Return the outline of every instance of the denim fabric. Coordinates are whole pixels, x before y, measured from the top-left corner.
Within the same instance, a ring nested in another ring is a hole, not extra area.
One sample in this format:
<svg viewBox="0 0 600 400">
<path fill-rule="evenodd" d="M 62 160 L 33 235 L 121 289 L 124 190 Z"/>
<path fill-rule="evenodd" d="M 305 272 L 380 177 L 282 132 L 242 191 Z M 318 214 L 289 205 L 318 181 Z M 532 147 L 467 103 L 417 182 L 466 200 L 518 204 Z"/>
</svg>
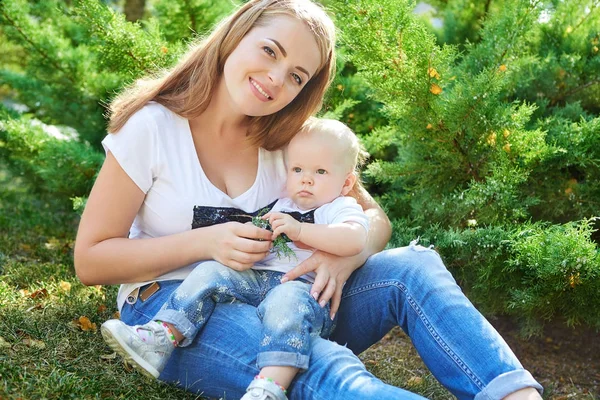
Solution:
<svg viewBox="0 0 600 400">
<path fill-rule="evenodd" d="M 311 342 L 316 336 L 328 337 L 333 327 L 333 321 L 329 318 L 330 306 L 321 308 L 309 292 L 311 285 L 303 281 L 279 283 L 284 273 L 264 270 L 236 271 L 214 261 L 200 263 L 172 294 L 153 319 L 171 323 L 185 338 L 179 345 L 185 347 L 191 344 L 198 333 L 209 319 L 217 303 L 231 302 L 237 300 L 255 306 L 262 321 L 262 331 L 258 359 L 258 366 L 291 366 L 303 369 L 308 368 Z"/>
<path fill-rule="evenodd" d="M 318 338 L 313 339 L 308 371 L 296 376 L 288 391 L 290 400 L 323 399 L 423 399 L 407 391 L 385 384 L 368 372 L 354 353 L 359 353 L 379 340 L 394 326 L 399 325 L 408 334 L 419 353 L 435 377 L 459 399 L 497 400 L 521 388 L 534 387 L 541 391 L 541 387 L 521 365 L 505 342 L 464 296 L 435 251 L 411 243 L 408 247 L 385 251 L 374 255 L 352 275 L 344 287 L 342 303 L 337 314 L 337 325 L 329 340 Z M 261 337 L 261 322 L 254 307 L 240 302 L 218 304 L 209 320 L 190 346 L 176 349 L 160 378 L 209 397 L 240 398 L 248 384 L 258 372 L 257 359 Z M 155 314 L 176 287 L 177 282 L 163 283 L 162 289 L 148 301 L 124 306 L 121 318 L 128 324 L 144 324 Z"/>
</svg>

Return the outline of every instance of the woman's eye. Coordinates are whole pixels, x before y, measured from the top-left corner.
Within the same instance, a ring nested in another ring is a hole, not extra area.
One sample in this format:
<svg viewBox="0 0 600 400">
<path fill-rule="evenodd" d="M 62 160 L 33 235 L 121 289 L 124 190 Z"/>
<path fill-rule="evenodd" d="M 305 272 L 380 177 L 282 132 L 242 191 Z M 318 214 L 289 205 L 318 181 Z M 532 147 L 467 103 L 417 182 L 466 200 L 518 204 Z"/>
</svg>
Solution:
<svg viewBox="0 0 600 400">
<path fill-rule="evenodd" d="M 274 57 L 276 56 L 275 51 L 268 46 L 264 46 L 263 49 L 263 51 L 269 55 L 269 56 Z"/>
<path fill-rule="evenodd" d="M 293 172 L 300 173 L 302 171 L 301 168 L 297 167 L 293 167 L 295 168 L 292 168 Z"/>
<path fill-rule="evenodd" d="M 317 172 L 317 174 L 323 175 L 326 174 L 326 170 L 322 169 L 318 169 Z"/>
<path fill-rule="evenodd" d="M 298 85 L 301 85 L 303 81 L 302 80 L 300 76 L 298 74 L 292 73 L 292 76 L 294 80 L 295 80 Z"/>
</svg>

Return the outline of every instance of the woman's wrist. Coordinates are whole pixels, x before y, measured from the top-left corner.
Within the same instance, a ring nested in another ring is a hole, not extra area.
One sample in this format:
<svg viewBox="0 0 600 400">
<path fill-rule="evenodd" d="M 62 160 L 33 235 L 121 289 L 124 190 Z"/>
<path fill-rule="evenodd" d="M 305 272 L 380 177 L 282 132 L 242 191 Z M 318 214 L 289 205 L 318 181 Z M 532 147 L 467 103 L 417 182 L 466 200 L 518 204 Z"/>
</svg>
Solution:
<svg viewBox="0 0 600 400">
<path fill-rule="evenodd" d="M 210 226 L 193 229 L 190 232 L 194 246 L 191 246 L 193 253 L 191 256 L 195 261 L 215 259 L 216 238 L 219 237 L 218 225 L 214 225 Z"/>
</svg>

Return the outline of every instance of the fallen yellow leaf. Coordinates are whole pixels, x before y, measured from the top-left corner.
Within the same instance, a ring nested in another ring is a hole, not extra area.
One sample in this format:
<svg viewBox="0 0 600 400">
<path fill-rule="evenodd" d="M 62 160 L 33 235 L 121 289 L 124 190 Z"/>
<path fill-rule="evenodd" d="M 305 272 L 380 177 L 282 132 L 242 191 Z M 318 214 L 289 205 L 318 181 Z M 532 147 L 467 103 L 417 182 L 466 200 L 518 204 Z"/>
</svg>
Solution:
<svg viewBox="0 0 600 400">
<path fill-rule="evenodd" d="M 62 291 L 66 292 L 70 292 L 71 288 L 71 283 L 65 281 L 61 281 L 59 284 L 60 287 Z"/>
<path fill-rule="evenodd" d="M 415 376 L 413 376 L 407 381 L 407 385 L 412 387 L 419 386 L 423 383 L 423 378 Z"/>
<path fill-rule="evenodd" d="M 25 338 L 22 342 L 26 346 L 38 349 L 44 349 L 46 346 L 46 344 L 42 341 L 29 338 Z"/>
<path fill-rule="evenodd" d="M 77 327 L 83 331 L 96 331 L 97 328 L 95 323 L 92 323 L 88 318 L 84 316 L 80 316 L 79 319 L 74 321 L 74 323 Z"/>
</svg>

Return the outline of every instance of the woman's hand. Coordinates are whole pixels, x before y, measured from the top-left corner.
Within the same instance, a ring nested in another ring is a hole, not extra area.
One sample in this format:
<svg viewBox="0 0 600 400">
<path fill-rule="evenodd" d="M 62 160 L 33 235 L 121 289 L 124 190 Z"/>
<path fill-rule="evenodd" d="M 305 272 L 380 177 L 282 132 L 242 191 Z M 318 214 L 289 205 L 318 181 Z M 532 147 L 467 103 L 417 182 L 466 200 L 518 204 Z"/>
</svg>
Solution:
<svg viewBox="0 0 600 400">
<path fill-rule="evenodd" d="M 211 236 L 212 240 L 210 244 L 210 254 L 211 258 L 235 270 L 240 271 L 249 269 L 257 262 L 261 260 L 268 255 L 271 245 L 272 232 L 255 226 L 251 224 L 244 224 L 237 222 L 229 222 L 227 223 L 214 225 L 210 227 L 214 232 Z"/>
<path fill-rule="evenodd" d="M 316 273 L 315 281 L 312 286 L 311 290 L 311 294 L 323 308 L 329 300 L 331 301 L 330 314 L 331 319 L 333 319 L 339 308 L 343 286 L 353 272 L 358 268 L 363 265 L 367 258 L 364 252 L 355 256 L 349 257 L 342 257 L 316 250 L 313 255 L 285 274 L 281 282 L 295 279 L 303 275 L 313 271 Z"/>
</svg>

